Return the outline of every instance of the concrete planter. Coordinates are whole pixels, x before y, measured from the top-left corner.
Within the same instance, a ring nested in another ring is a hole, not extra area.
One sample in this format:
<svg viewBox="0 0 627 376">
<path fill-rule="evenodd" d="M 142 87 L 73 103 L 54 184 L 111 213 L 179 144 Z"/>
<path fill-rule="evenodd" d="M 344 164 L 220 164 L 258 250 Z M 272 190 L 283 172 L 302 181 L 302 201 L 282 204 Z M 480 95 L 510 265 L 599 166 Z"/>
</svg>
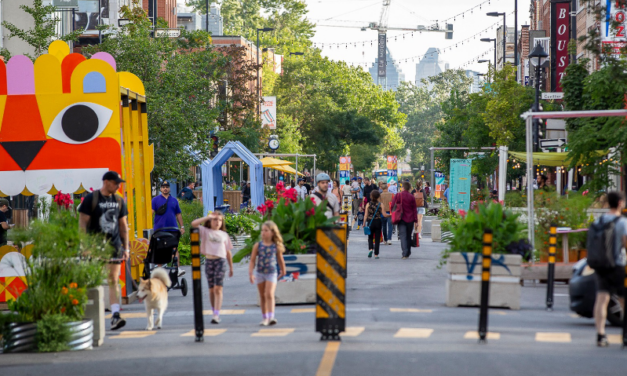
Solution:
<svg viewBox="0 0 627 376">
<path fill-rule="evenodd" d="M 432 236 L 432 225 L 434 224 L 433 220 L 437 220 L 437 216 L 429 216 L 425 215 L 423 216 L 422 225 L 422 233 L 423 237 L 427 237 Z"/>
<path fill-rule="evenodd" d="M 480 306 L 481 286 L 482 255 L 473 253 L 452 253 L 449 258 L 447 264 L 448 277 L 446 283 L 446 305 L 450 307 L 461 306 Z M 494 254 L 492 258 L 489 307 L 508 308 L 515 310 L 520 309 L 522 258 L 520 255 L 510 255 Z"/>
<path fill-rule="evenodd" d="M 441 230 L 441 224 L 442 220 L 433 219 L 431 222 L 431 237 L 433 242 L 441 242 L 442 231 Z"/>
<path fill-rule="evenodd" d="M 286 266 L 286 278 L 278 283 L 275 293 L 276 304 L 315 304 L 316 300 L 316 291 L 315 287 L 316 277 L 316 254 L 300 254 L 298 255 L 284 255 Z"/>
<path fill-rule="evenodd" d="M 87 293 L 88 297 L 88 301 L 84 313 L 84 319 L 93 321 L 93 347 L 102 346 L 105 335 L 105 301 L 104 288 L 100 286 L 98 287 L 89 289 Z M 108 301 L 108 294 L 105 299 Z"/>
</svg>

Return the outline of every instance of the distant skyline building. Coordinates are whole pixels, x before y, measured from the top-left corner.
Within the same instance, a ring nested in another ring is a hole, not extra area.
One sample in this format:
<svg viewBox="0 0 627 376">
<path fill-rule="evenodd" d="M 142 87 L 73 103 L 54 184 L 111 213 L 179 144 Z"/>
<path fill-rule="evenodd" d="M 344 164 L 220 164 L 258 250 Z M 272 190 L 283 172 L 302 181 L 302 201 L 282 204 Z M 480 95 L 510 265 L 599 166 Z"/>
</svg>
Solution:
<svg viewBox="0 0 627 376">
<path fill-rule="evenodd" d="M 427 50 L 425 55 L 416 65 L 416 73 L 415 82 L 416 86 L 423 86 L 421 80 L 429 77 L 439 75 L 442 71 L 439 62 L 439 49 L 432 47 Z"/>
<path fill-rule="evenodd" d="M 473 79 L 473 80 L 470 86 L 470 90 L 469 93 L 476 93 L 481 91 L 482 89 L 483 83 L 479 72 L 471 70 L 466 70 L 465 72 L 466 76 Z"/>
<path fill-rule="evenodd" d="M 180 12 L 180 8 L 177 17 L 177 27 L 183 27 L 186 31 L 206 30 L 206 15 L 192 12 Z M 209 16 L 209 32 L 214 36 L 223 36 L 223 18 L 220 13 L 220 6 L 217 4 L 211 4 Z"/>
<path fill-rule="evenodd" d="M 391 54 L 389 49 L 386 49 L 386 59 L 387 65 L 386 69 L 387 81 L 386 90 L 391 90 L 396 91 L 401 82 L 405 80 L 405 74 L 401 71 L 400 66 L 396 64 Z M 377 70 L 378 62 L 378 58 L 375 58 L 375 64 L 369 68 L 369 72 L 374 82 L 378 84 L 378 75 Z"/>
</svg>

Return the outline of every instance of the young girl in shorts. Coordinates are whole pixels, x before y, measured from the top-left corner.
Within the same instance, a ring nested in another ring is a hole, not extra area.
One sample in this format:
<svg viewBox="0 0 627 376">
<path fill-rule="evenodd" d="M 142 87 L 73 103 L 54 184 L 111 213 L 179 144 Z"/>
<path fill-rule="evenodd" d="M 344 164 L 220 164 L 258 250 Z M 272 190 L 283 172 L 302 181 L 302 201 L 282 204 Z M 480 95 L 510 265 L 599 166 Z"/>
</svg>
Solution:
<svg viewBox="0 0 627 376">
<path fill-rule="evenodd" d="M 199 228 L 200 242 L 200 251 L 205 257 L 205 273 L 209 284 L 210 300 L 213 312 L 212 324 L 219 324 L 220 320 L 219 316 L 223 298 L 223 283 L 226 271 L 225 267 L 227 260 L 229 264 L 229 277 L 233 277 L 233 264 L 231 250 L 233 247 L 230 238 L 226 232 L 226 227 L 222 213 L 216 212 L 205 217 L 194 220 L 190 226 Z"/>
<path fill-rule="evenodd" d="M 257 283 L 257 286 L 260 297 L 260 303 L 263 319 L 260 324 L 261 326 L 276 325 L 277 321 L 274 315 L 275 301 L 275 292 L 277 281 L 285 275 L 285 263 L 283 257 L 283 253 L 285 250 L 282 237 L 276 224 L 270 220 L 262 224 L 261 237 L 262 240 L 254 245 L 250 261 L 249 274 L 251 284 Z M 280 273 L 277 269 L 277 261 L 280 268 Z"/>
</svg>

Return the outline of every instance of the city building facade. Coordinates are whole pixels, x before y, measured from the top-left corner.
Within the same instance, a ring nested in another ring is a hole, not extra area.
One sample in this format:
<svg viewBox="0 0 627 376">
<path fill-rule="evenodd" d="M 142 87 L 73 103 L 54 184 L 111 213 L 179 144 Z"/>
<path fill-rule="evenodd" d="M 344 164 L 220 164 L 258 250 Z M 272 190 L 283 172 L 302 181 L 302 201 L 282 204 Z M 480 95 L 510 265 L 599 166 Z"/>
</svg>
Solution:
<svg viewBox="0 0 627 376">
<path fill-rule="evenodd" d="M 405 80 L 405 74 L 401 71 L 400 66 L 393 58 L 389 49 L 386 48 L 386 83 L 384 89 L 396 91 L 401 82 Z M 374 82 L 378 84 L 378 58 L 376 58 L 373 66 L 369 68 L 369 72 Z"/>
<path fill-rule="evenodd" d="M 207 15 L 190 12 L 179 12 L 177 15 L 177 27 L 181 27 L 188 31 L 203 30 L 207 30 L 206 26 L 207 22 Z M 224 34 L 223 29 L 223 18 L 220 13 L 220 8 L 218 4 L 211 4 L 209 16 L 209 31 L 212 36 L 220 36 Z"/>
<path fill-rule="evenodd" d="M 440 65 L 439 56 L 440 51 L 436 48 L 432 47 L 427 50 L 425 55 L 416 65 L 416 71 L 415 82 L 416 86 L 424 86 L 422 80 L 432 76 L 435 76 L 439 74 L 443 71 Z"/>
</svg>

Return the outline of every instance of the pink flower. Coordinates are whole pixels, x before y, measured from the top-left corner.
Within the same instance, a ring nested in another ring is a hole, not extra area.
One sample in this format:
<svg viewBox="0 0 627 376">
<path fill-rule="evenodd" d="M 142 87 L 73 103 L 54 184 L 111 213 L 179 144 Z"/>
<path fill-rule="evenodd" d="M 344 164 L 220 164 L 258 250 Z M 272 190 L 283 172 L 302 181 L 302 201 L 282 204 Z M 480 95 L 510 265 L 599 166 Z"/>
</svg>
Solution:
<svg viewBox="0 0 627 376">
<path fill-rule="evenodd" d="M 311 196 L 309 197 L 312 203 L 314 203 L 315 206 L 316 202 L 313 196 Z"/>
<path fill-rule="evenodd" d="M 315 208 L 311 208 L 311 209 L 306 211 L 306 216 L 311 216 L 315 214 Z"/>
<path fill-rule="evenodd" d="M 281 180 L 278 184 L 277 182 L 276 189 L 278 194 L 282 193 L 285 189 L 284 183 Z"/>
<path fill-rule="evenodd" d="M 585 190 L 582 194 L 582 196 L 584 196 L 588 194 L 589 192 L 589 190 Z"/>
<path fill-rule="evenodd" d="M 268 209 L 272 209 L 276 206 L 275 205 L 274 201 L 270 200 L 266 200 L 265 205 Z"/>
<path fill-rule="evenodd" d="M 263 216 L 266 213 L 267 209 L 268 208 L 264 205 L 261 205 L 257 207 L 257 209 Z"/>
<path fill-rule="evenodd" d="M 459 209 L 458 212 L 461 215 L 459 216 L 465 217 L 467 213 L 465 210 L 461 209 Z"/>
</svg>

